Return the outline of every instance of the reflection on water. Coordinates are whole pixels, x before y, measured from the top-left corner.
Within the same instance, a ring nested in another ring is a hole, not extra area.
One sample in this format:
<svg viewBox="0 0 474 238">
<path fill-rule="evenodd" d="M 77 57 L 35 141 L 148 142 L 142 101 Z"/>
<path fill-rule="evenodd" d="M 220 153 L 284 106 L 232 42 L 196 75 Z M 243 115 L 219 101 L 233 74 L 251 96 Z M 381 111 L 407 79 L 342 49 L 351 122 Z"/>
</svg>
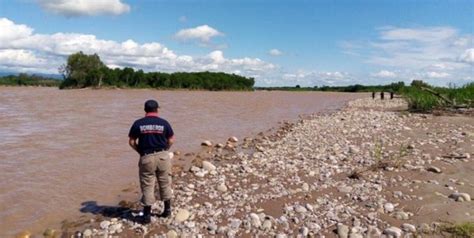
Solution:
<svg viewBox="0 0 474 238">
<path fill-rule="evenodd" d="M 0 237 L 9 236 L 21 230 L 28 229 L 38 233 L 47 226 L 58 223 L 63 219 L 78 214 L 82 202 L 92 200 L 104 204 L 116 205 L 117 195 L 125 185 L 137 181 L 137 155 L 128 147 L 127 138 L 129 127 L 133 121 L 143 115 L 143 102 L 153 97 L 159 101 L 161 108 L 160 114 L 172 124 L 176 135 L 174 150 L 191 151 L 198 149 L 200 142 L 205 139 L 223 142 L 230 136 L 244 137 L 269 129 L 280 121 L 296 119 L 298 115 L 336 109 L 348 100 L 363 96 L 359 94 L 347 94 L 304 92 L 204 92 L 137 90 L 60 90 L 52 88 L 22 88 L 0 87 Z"/>
</svg>

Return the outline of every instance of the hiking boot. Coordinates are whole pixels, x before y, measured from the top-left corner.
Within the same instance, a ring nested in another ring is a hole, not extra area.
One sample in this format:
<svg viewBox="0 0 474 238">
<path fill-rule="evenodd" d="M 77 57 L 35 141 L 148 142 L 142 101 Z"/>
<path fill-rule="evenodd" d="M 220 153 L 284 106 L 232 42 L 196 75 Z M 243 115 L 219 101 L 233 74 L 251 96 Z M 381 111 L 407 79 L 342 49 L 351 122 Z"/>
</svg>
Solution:
<svg viewBox="0 0 474 238">
<path fill-rule="evenodd" d="M 158 216 L 164 218 L 165 218 L 170 216 L 171 214 L 171 200 L 165 200 L 164 203 L 164 209 L 163 213 Z"/>
<path fill-rule="evenodd" d="M 151 223 L 151 206 L 145 206 L 143 210 L 143 215 L 139 217 L 137 222 L 143 224 L 143 225 Z"/>
</svg>

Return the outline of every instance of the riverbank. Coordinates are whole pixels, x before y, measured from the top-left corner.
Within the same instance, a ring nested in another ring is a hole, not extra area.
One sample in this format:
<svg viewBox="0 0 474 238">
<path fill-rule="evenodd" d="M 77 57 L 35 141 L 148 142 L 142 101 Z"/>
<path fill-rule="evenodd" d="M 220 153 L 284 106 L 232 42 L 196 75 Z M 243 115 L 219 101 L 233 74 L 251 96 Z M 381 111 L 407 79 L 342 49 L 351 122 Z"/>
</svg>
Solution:
<svg viewBox="0 0 474 238">
<path fill-rule="evenodd" d="M 63 224 L 63 234 L 73 234 L 80 231 L 83 235 L 102 236 L 107 233 L 122 237 L 161 236 L 174 237 L 184 235 L 252 236 L 261 235 L 266 236 L 289 237 L 300 235 L 353 237 L 378 236 L 383 233 L 393 235 L 426 233 L 436 237 L 441 227 L 441 222 L 461 223 L 474 220 L 474 205 L 470 197 L 474 192 L 474 161 L 471 157 L 474 152 L 474 118 L 462 116 L 448 117 L 405 113 L 406 103 L 400 99 L 383 101 L 367 99 L 351 101 L 347 107 L 335 113 L 318 115 L 292 123 L 286 123 L 270 134 L 262 134 L 235 142 L 223 143 L 224 148 L 206 147 L 198 154 L 176 155 L 176 161 L 193 160 L 191 168 L 174 167 L 174 214 L 168 219 L 154 218 L 152 224 L 147 226 L 138 225 L 131 220 L 139 209 L 135 201 L 125 199 L 135 197 L 139 190 L 137 186 L 124 189 L 124 200 L 117 206 L 99 206 L 95 204 L 84 204 L 83 210 L 93 214 Z M 162 208 L 158 203 L 154 210 L 158 214 Z"/>
</svg>

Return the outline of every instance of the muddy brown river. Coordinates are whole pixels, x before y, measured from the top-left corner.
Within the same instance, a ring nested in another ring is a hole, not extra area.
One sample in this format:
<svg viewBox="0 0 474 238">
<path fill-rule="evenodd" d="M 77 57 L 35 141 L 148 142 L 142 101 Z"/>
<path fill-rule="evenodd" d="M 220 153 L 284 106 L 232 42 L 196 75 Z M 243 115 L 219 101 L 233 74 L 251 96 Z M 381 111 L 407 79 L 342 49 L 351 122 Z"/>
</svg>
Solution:
<svg viewBox="0 0 474 238">
<path fill-rule="evenodd" d="M 171 150 L 194 151 L 199 149 L 201 141 L 206 139 L 224 143 L 229 136 L 246 137 L 279 125 L 278 122 L 297 119 L 299 115 L 336 110 L 349 100 L 366 96 L 368 94 L 356 94 L 313 92 L 267 92 L 263 91 L 253 92 L 162 91 L 141 89 L 113 90 L 60 90 L 53 88 L 16 87 L 0 87 L 0 237 L 11 236 L 23 230 L 28 230 L 39 235 L 46 227 L 58 227 L 62 220 L 80 215 L 81 202 L 94 201 L 103 205 L 116 205 L 123 188 L 137 182 L 137 162 L 138 156 L 128 145 L 128 130 L 134 120 L 144 115 L 143 108 L 144 101 L 151 98 L 157 99 L 161 105 L 160 115 L 172 124 L 176 137 L 176 143 Z"/>
</svg>

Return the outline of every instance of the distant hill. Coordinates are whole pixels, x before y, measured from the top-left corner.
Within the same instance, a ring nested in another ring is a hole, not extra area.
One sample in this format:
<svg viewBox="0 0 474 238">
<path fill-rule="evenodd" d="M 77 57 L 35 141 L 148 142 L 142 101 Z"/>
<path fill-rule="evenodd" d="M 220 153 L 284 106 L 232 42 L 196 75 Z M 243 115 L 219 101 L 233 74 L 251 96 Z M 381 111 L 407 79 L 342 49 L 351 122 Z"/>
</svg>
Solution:
<svg viewBox="0 0 474 238">
<path fill-rule="evenodd" d="M 58 74 L 53 74 L 35 73 L 26 73 L 29 75 L 36 75 L 45 78 L 51 78 L 61 80 L 63 79 L 62 75 Z M 17 76 L 21 73 L 19 72 L 1 72 L 0 70 L 0 77 L 2 77 L 12 75 Z"/>
</svg>

